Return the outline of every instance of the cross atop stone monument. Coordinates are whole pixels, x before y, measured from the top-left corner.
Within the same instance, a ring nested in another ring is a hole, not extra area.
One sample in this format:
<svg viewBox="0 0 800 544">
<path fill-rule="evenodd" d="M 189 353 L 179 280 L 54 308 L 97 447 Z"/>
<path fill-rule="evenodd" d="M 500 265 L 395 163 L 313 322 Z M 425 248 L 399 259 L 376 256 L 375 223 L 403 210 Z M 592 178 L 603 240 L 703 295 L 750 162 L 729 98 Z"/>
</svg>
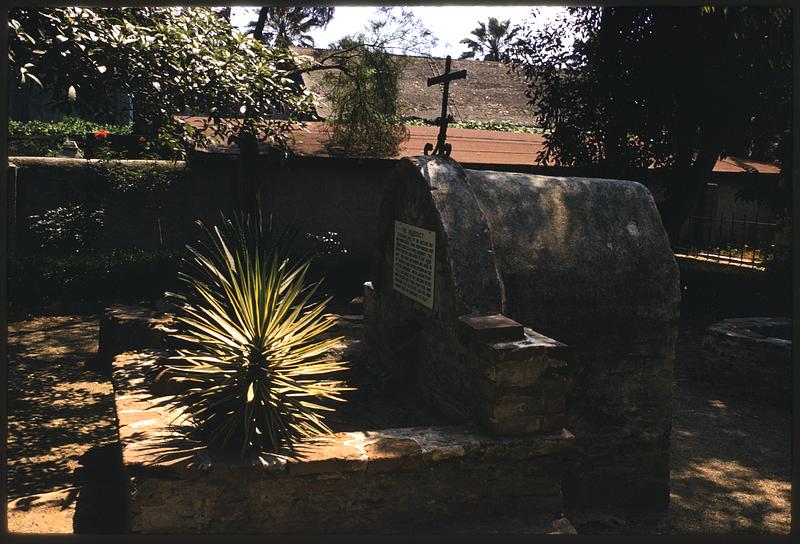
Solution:
<svg viewBox="0 0 800 544">
<path fill-rule="evenodd" d="M 431 155 L 449 156 L 452 148 L 450 144 L 445 143 L 447 126 L 450 120 L 447 113 L 447 109 L 449 97 L 449 82 L 458 79 L 466 78 L 466 70 L 462 70 L 455 72 L 450 72 L 451 62 L 451 58 L 448 54 L 445 61 L 445 68 L 444 73 L 440 75 L 427 80 L 427 86 L 443 83 L 443 91 L 441 115 L 434 123 L 440 127 L 435 148 L 430 142 L 426 144 L 423 151 L 426 156 L 432 151 Z"/>
</svg>

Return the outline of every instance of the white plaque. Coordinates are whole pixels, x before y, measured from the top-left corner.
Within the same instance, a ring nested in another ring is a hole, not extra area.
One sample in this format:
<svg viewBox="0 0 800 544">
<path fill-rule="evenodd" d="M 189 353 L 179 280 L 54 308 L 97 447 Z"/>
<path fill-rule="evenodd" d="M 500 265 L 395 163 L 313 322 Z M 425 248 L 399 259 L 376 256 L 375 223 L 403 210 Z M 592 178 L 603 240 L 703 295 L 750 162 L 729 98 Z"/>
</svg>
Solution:
<svg viewBox="0 0 800 544">
<path fill-rule="evenodd" d="M 427 230 L 395 220 L 394 252 L 393 289 L 429 308 L 433 309 L 434 289 L 435 240 L 436 236 L 434 231 Z"/>
</svg>

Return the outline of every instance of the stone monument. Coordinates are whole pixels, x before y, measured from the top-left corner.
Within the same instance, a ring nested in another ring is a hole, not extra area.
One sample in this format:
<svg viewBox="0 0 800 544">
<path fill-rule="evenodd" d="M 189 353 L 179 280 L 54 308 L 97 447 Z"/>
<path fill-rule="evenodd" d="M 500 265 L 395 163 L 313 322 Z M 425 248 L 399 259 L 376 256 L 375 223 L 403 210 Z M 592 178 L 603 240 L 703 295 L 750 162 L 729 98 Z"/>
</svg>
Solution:
<svg viewBox="0 0 800 544">
<path fill-rule="evenodd" d="M 563 466 L 564 499 L 567 506 L 618 504 L 663 509 L 668 503 L 672 376 L 680 299 L 678 269 L 652 196 L 642 184 L 628 181 L 581 178 L 562 178 L 502 172 L 466 170 L 447 157 L 416 157 L 400 161 L 382 205 L 371 281 L 365 284 L 364 310 L 367 338 L 382 361 L 417 384 L 430 402 L 445 411 L 459 413 L 498 435 L 547 433 L 565 428 L 575 434 L 575 443 Z"/>
</svg>

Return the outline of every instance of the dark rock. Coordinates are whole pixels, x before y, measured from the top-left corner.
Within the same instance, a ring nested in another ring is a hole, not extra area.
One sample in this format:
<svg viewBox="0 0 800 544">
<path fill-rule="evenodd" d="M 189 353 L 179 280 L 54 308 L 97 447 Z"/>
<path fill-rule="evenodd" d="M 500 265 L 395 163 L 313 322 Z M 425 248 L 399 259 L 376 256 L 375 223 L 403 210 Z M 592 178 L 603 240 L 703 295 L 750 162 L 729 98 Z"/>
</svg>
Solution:
<svg viewBox="0 0 800 544">
<path fill-rule="evenodd" d="M 792 400 L 792 360 L 791 319 L 753 317 L 723 320 L 708 327 L 702 341 L 699 365 L 691 370 L 694 377 L 720 393 L 767 405 L 790 407 Z"/>
</svg>

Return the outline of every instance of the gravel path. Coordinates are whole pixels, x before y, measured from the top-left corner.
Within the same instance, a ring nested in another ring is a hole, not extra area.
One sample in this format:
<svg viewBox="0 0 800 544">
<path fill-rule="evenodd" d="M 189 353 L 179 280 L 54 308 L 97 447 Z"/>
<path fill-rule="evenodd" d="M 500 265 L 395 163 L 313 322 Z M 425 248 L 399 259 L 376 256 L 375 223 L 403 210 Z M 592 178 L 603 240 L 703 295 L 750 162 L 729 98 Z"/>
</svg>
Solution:
<svg viewBox="0 0 800 544">
<path fill-rule="evenodd" d="M 97 350 L 98 318 L 92 317 L 41 317 L 9 325 L 8 467 L 9 531 L 29 533 L 116 532 L 122 527 L 124 498 L 119 495 L 120 468 L 110 378 L 83 368 Z M 698 353 L 702 330 L 709 321 L 701 317 L 682 321 L 676 356 L 671 462 L 672 494 L 669 512 L 640 518 L 623 512 L 569 511 L 567 516 L 580 533 L 667 533 L 788 533 L 790 518 L 790 411 L 754 405 L 737 399 L 722 398 L 691 383 L 685 372 Z M 509 520 L 507 531 L 525 531 L 526 524 Z"/>
</svg>

